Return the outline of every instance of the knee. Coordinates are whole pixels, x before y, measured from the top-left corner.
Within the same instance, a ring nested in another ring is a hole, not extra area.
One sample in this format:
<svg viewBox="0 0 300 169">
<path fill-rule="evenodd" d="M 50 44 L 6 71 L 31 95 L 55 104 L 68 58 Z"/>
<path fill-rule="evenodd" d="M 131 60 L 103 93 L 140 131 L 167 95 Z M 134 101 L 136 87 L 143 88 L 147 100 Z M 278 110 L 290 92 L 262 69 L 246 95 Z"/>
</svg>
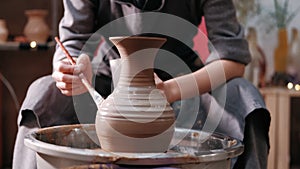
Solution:
<svg viewBox="0 0 300 169">
<path fill-rule="evenodd" d="M 26 96 L 23 101 L 19 112 L 18 123 L 20 125 L 36 125 L 35 123 L 39 124 L 39 118 L 44 117 L 45 114 L 50 114 L 53 110 L 54 105 L 58 105 L 57 103 L 61 101 L 62 100 L 57 100 L 58 96 L 62 95 L 58 89 L 57 88 L 54 81 L 50 75 L 48 75 L 40 78 L 34 81 L 29 87 L 27 91 Z M 45 119 L 48 120 L 50 119 Z"/>
<path fill-rule="evenodd" d="M 258 108 L 260 109 L 257 109 L 253 111 L 248 115 L 247 115 L 246 119 L 246 123 L 255 124 L 254 126 L 259 126 L 257 127 L 261 126 L 261 127 L 269 129 L 270 124 L 271 120 L 271 118 L 270 114 L 268 110 L 263 108 Z"/>
<path fill-rule="evenodd" d="M 233 86 L 240 85 L 238 86 L 251 87 L 256 88 L 253 84 L 244 78 L 242 77 L 237 77 L 239 78 L 235 78 L 228 81 L 227 85 L 229 86 Z"/>
<path fill-rule="evenodd" d="M 255 132 L 257 137 L 255 138 L 260 138 L 263 140 L 265 140 L 269 148 L 269 130 L 271 119 L 269 111 L 263 108 L 261 108 L 255 110 L 248 115 L 245 120 L 246 122 L 245 131 L 246 133 L 248 129 L 249 131 L 247 132 Z"/>
<path fill-rule="evenodd" d="M 55 82 L 52 77 L 51 75 L 46 75 L 48 76 L 44 76 L 37 79 L 30 85 L 27 91 L 26 98 L 29 97 L 34 99 L 36 97 L 38 98 L 47 93 L 52 93 L 57 92 L 59 91 L 57 87 L 56 86 Z"/>
<path fill-rule="evenodd" d="M 29 89 L 39 87 L 46 86 L 55 85 L 55 81 L 53 79 L 51 75 L 45 75 L 47 76 L 43 76 L 39 78 L 32 82 L 32 84 L 30 85 Z"/>
<path fill-rule="evenodd" d="M 38 118 L 36 116 L 33 111 L 29 110 L 24 110 L 20 112 L 22 113 L 21 114 L 22 116 L 20 120 L 19 124 L 20 128 L 22 126 L 24 126 L 28 128 L 35 128 L 40 126 L 38 122 Z"/>
<path fill-rule="evenodd" d="M 240 98 L 247 98 L 248 101 L 246 103 L 252 100 L 253 101 L 257 102 L 259 104 L 264 104 L 260 107 L 265 107 L 263 98 L 260 92 L 257 87 L 256 87 L 250 82 L 244 78 L 234 78 L 227 83 L 227 93 L 230 94 L 234 93 L 239 95 Z M 254 107 L 256 107 L 255 105 Z"/>
</svg>

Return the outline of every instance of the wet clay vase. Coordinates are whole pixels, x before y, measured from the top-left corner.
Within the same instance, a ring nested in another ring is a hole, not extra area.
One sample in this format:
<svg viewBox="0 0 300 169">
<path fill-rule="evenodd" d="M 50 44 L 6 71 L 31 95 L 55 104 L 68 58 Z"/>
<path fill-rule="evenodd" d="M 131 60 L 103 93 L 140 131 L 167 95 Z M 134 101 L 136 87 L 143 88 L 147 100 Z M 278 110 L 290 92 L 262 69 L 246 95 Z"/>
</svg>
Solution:
<svg viewBox="0 0 300 169">
<path fill-rule="evenodd" d="M 173 136 L 174 130 L 174 124 L 175 118 L 173 110 L 160 90 L 156 88 L 153 69 L 154 59 L 160 47 L 165 43 L 166 39 L 162 38 L 148 37 L 112 37 L 110 39 L 117 48 L 121 56 L 120 63 L 120 73 L 118 82 L 112 94 L 106 98 L 98 108 L 96 119 L 96 130 L 102 149 L 111 152 L 151 153 L 166 152 Z"/>
<path fill-rule="evenodd" d="M 38 9 L 34 9 L 30 10 L 26 10 L 25 13 L 26 17 L 27 15 L 28 20 L 24 28 L 24 34 L 28 40 L 29 41 L 35 41 L 38 43 L 46 43 L 48 38 L 50 34 L 50 30 L 48 26 L 45 21 L 45 18 L 48 13 L 46 10 Z"/>
</svg>

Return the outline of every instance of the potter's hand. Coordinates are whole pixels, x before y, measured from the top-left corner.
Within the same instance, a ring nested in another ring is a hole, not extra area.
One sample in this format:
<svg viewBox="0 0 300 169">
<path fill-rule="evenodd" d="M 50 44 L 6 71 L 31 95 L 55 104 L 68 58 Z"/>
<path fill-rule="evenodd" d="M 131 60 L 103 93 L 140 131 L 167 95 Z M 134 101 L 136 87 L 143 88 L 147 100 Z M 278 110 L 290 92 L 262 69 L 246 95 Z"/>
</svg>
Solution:
<svg viewBox="0 0 300 169">
<path fill-rule="evenodd" d="M 156 84 L 157 89 L 160 89 L 166 97 L 167 101 L 170 103 L 172 103 L 173 102 L 172 95 L 169 91 L 164 82 L 154 73 L 155 84 Z"/>
<path fill-rule="evenodd" d="M 68 96 L 77 95 L 87 92 L 87 90 L 84 85 L 83 85 L 79 76 L 80 73 L 83 73 L 88 81 L 91 83 L 92 79 L 92 70 L 91 63 L 89 57 L 85 54 L 81 54 L 78 58 L 78 59 L 74 58 L 75 61 L 76 59 L 76 65 L 71 65 L 68 59 L 64 59 L 54 64 L 54 70 L 52 74 L 52 76 L 56 82 L 56 85 L 58 88 L 63 94 Z"/>
</svg>

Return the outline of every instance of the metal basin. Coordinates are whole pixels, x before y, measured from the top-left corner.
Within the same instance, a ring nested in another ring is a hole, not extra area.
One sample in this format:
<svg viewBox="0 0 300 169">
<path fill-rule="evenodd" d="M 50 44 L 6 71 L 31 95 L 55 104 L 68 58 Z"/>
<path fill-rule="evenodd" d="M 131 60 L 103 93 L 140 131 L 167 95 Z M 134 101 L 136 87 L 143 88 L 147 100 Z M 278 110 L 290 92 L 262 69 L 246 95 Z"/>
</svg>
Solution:
<svg viewBox="0 0 300 169">
<path fill-rule="evenodd" d="M 101 149 L 96 133 L 95 128 L 93 124 L 87 124 L 85 125 L 70 125 L 45 128 L 32 133 L 25 138 L 25 145 L 35 151 L 37 156 L 37 165 L 38 169 L 69 168 L 89 168 L 93 167 L 98 168 L 106 168 L 101 164 L 107 164 L 111 168 L 139 168 L 139 166 L 145 168 L 156 168 L 165 167 L 170 168 L 221 169 L 229 169 L 230 165 L 231 159 L 240 155 L 243 151 L 243 146 L 241 141 L 227 136 L 216 134 L 212 134 L 205 141 L 201 141 L 201 136 L 209 134 L 201 131 L 176 128 L 174 136 L 168 152 L 162 153 L 117 153 L 107 152 Z"/>
</svg>

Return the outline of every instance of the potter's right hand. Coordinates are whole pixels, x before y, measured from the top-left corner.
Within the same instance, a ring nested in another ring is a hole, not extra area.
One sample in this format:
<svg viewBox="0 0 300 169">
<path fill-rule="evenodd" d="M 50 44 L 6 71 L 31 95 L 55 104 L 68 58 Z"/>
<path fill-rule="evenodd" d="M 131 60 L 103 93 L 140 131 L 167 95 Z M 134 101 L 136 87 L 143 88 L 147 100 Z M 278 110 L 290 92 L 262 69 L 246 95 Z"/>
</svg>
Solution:
<svg viewBox="0 0 300 169">
<path fill-rule="evenodd" d="M 83 84 L 82 83 L 80 77 L 79 79 L 79 74 L 82 73 L 84 74 L 90 83 L 91 83 L 92 79 L 92 70 L 90 61 L 88 56 L 84 54 L 81 54 L 78 59 L 74 58 L 77 64 L 72 66 L 67 58 L 62 60 L 55 63 L 53 68 L 54 70 L 52 74 L 52 76 L 56 83 L 56 85 L 61 92 L 63 94 L 68 96 L 77 95 L 87 92 L 87 90 Z"/>
</svg>

